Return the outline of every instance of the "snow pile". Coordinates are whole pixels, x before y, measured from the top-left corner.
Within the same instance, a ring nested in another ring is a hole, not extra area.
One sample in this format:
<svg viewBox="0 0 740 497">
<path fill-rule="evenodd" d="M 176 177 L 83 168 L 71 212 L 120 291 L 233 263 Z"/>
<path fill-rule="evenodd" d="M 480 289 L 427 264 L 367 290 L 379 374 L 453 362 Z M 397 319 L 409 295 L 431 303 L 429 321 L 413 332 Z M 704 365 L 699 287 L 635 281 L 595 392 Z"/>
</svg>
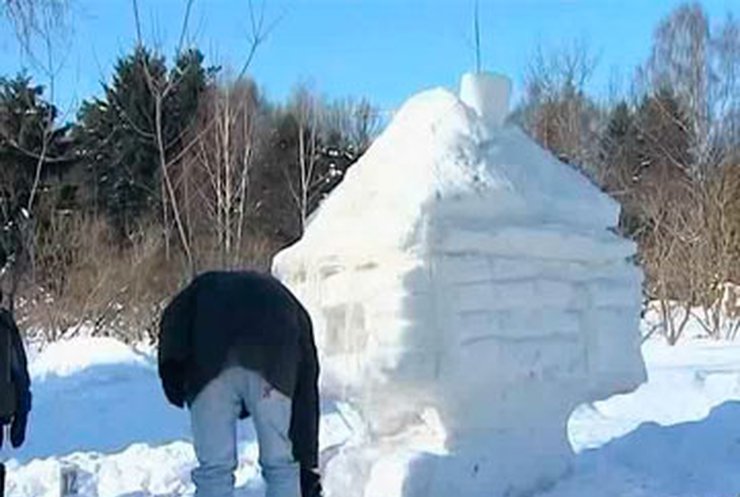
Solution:
<svg viewBox="0 0 740 497">
<path fill-rule="evenodd" d="M 143 366 L 147 364 L 145 359 L 129 347 L 113 338 L 103 337 L 86 337 L 73 340 L 60 341 L 50 344 L 34 357 L 29 367 L 29 371 L 33 381 L 43 380 L 50 375 L 60 377 L 69 376 L 89 368 L 111 364 L 119 365 L 123 364 Z"/>
<path fill-rule="evenodd" d="M 564 430 L 569 415 L 578 404 L 634 389 L 645 377 L 639 346 L 641 271 L 627 261 L 636 247 L 607 230 L 617 222 L 618 206 L 567 165 L 562 164 L 513 127 L 499 126 L 505 103 L 482 104 L 479 96 L 508 94 L 500 78 L 467 75 L 464 86 L 466 103 L 450 92 L 439 88 L 413 97 L 315 215 L 302 240 L 276 257 L 275 272 L 301 297 L 313 315 L 322 364 L 324 393 L 352 404 L 361 416 L 355 441 L 328 465 L 327 486 L 330 496 L 351 493 L 362 495 L 447 496 L 463 486 L 470 497 L 517 493 L 539 488 L 565 473 L 572 454 Z M 390 463 L 408 487 L 391 491 L 374 478 Z M 383 454 L 395 453 L 399 438 L 415 459 L 400 455 L 391 462 Z"/>
<path fill-rule="evenodd" d="M 643 354 L 650 360 L 649 381 L 629 395 L 617 395 L 607 400 L 579 407 L 569 422 L 569 431 L 572 444 L 577 451 L 596 448 L 630 433 L 644 423 L 655 423 L 661 426 L 671 426 L 707 418 L 713 410 L 730 399 L 740 400 L 740 344 L 713 340 L 686 340 L 673 347 L 666 346 L 662 339 L 652 339 L 643 344 Z"/>
<path fill-rule="evenodd" d="M 736 470 L 740 455 L 740 446 L 737 429 L 740 416 L 740 343 L 689 339 L 669 348 L 662 339 L 653 339 L 642 346 L 648 369 L 648 382 L 629 395 L 619 395 L 605 401 L 583 406 L 575 411 L 569 423 L 569 435 L 575 450 L 579 452 L 571 475 L 541 497 L 565 497 L 595 495 L 606 497 L 682 497 L 735 495 L 740 487 L 740 472 Z"/>
<path fill-rule="evenodd" d="M 51 457 L 44 459 L 35 459 L 21 466 L 15 459 L 8 466 L 8 496 L 13 497 L 60 497 L 61 475 L 64 468 L 74 468 L 79 476 L 77 483 L 80 495 L 86 497 L 101 497 L 178 495 L 189 489 L 192 494 L 192 486 L 189 481 L 190 471 L 194 465 L 194 456 L 191 444 L 177 442 L 161 446 L 151 446 L 147 444 L 135 444 L 121 452 L 110 454 L 95 452 L 77 452 L 61 458 Z M 249 477 L 254 477 L 256 472 L 254 466 L 246 466 L 250 471 Z M 67 420 L 71 422 L 81 422 L 76 420 Z"/>
</svg>

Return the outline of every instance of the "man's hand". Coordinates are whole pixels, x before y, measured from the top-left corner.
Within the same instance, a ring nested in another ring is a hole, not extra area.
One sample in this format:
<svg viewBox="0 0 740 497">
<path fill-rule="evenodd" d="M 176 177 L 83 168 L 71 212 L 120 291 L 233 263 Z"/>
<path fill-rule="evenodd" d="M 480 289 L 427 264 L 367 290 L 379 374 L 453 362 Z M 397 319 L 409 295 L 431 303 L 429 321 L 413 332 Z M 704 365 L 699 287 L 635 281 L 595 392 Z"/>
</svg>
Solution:
<svg viewBox="0 0 740 497">
<path fill-rule="evenodd" d="M 321 484 L 320 475 L 317 468 L 308 468 L 301 465 L 300 473 L 301 495 L 303 497 L 323 497 L 323 490 Z"/>
<path fill-rule="evenodd" d="M 16 389 L 16 397 L 18 400 L 17 411 L 11 420 L 3 420 L 2 425 L 3 429 L 0 429 L 0 445 L 2 447 L 4 426 L 10 423 L 10 440 L 12 447 L 16 449 L 22 446 L 25 441 L 29 414 L 32 406 L 32 397 L 30 389 Z"/>
<path fill-rule="evenodd" d="M 28 418 L 28 412 L 19 412 L 10 420 L 4 420 L 0 421 L 0 446 L 1 448 L 4 442 L 5 428 L 10 423 L 10 440 L 12 447 L 17 449 L 22 446 L 25 440 Z"/>
<path fill-rule="evenodd" d="M 18 448 L 23 445 L 25 440 L 28 417 L 28 412 L 19 412 L 14 418 L 11 424 L 10 437 L 11 444 L 13 448 Z"/>
</svg>

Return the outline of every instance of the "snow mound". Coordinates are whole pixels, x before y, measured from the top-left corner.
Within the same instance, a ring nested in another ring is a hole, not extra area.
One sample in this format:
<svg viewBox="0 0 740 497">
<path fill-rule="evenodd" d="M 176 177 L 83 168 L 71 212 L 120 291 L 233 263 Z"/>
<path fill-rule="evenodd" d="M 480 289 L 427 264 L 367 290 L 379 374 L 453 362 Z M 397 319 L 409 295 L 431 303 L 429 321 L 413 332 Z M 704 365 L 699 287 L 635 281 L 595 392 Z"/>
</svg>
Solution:
<svg viewBox="0 0 740 497">
<path fill-rule="evenodd" d="M 149 364 L 143 356 L 130 347 L 117 340 L 107 337 L 83 337 L 68 340 L 64 340 L 50 344 L 39 352 L 29 366 L 29 371 L 33 381 L 43 380 L 50 375 L 61 377 L 69 376 L 91 367 L 104 365 L 123 364 L 144 366 Z"/>
</svg>

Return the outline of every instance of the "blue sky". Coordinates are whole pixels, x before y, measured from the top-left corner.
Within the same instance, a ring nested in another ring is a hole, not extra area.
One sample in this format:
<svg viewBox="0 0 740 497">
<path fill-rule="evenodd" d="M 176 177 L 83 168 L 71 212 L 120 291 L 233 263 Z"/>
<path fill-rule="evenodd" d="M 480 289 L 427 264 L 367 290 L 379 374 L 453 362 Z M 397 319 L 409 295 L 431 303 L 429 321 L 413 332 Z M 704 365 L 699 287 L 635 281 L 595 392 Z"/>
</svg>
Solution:
<svg viewBox="0 0 740 497">
<path fill-rule="evenodd" d="M 472 24 L 473 0 L 266 0 L 266 19 L 278 21 L 264 45 L 259 49 L 250 72 L 271 98 L 283 99 L 298 82 L 305 82 L 330 97 L 366 95 L 385 109 L 393 109 L 418 90 L 441 85 L 455 88 L 462 73 L 474 67 Z M 625 80 L 648 53 L 655 23 L 682 2 L 670 0 L 480 0 L 483 60 L 484 68 L 508 74 L 520 88 L 526 65 L 537 46 L 556 47 L 583 39 L 600 59 L 592 89 L 598 94 L 605 94 L 612 74 L 618 72 Z M 130 49 L 136 39 L 131 0 L 68 0 L 72 6 L 70 39 L 59 45 L 57 60 L 64 62 L 56 79 L 56 99 L 65 108 L 99 91 L 101 81 L 109 76 L 116 57 Z M 236 68 L 242 64 L 248 47 L 249 22 L 247 0 L 195 0 L 189 33 L 211 62 Z M 159 44 L 170 56 L 179 34 L 185 0 L 139 0 L 145 40 Z M 0 74 L 12 74 L 30 63 L 19 52 L 6 24 L 0 24 Z M 737 0 L 706 0 L 702 2 L 714 22 L 720 21 L 728 11 L 738 15 Z"/>
</svg>

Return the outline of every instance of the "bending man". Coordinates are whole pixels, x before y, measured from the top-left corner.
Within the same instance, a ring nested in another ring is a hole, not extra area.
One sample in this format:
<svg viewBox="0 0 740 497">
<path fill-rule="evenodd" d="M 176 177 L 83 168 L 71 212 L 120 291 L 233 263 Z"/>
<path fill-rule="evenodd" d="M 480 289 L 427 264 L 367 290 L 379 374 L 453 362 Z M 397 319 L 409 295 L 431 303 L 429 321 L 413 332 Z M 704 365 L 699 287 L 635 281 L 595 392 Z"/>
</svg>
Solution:
<svg viewBox="0 0 740 497">
<path fill-rule="evenodd" d="M 310 317 L 298 300 L 276 279 L 258 272 L 208 272 L 198 277 L 172 300 L 163 313 L 160 324 L 159 371 L 166 397 L 173 405 L 190 409 L 195 450 L 199 465 L 192 473 L 197 497 L 232 497 L 234 492 L 234 472 L 237 466 L 236 420 L 252 415 L 259 444 L 259 461 L 266 484 L 266 497 L 317 497 L 322 494 L 318 470 L 318 428 L 319 416 L 318 379 L 319 370 Z"/>
</svg>

